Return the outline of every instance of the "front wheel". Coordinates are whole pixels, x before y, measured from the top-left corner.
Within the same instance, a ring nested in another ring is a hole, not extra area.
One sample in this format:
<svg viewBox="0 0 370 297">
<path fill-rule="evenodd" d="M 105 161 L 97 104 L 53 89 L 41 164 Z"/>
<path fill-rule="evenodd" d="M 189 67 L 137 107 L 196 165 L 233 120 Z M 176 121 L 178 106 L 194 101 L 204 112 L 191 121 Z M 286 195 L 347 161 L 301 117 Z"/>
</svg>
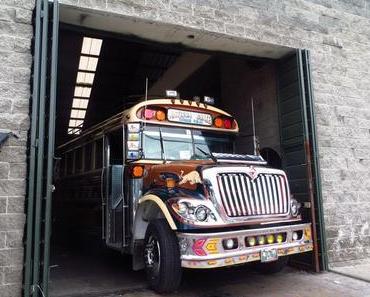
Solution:
<svg viewBox="0 0 370 297">
<path fill-rule="evenodd" d="M 255 267 L 258 272 L 265 274 L 272 274 L 280 272 L 283 268 L 287 265 L 289 258 L 288 256 L 282 256 L 284 257 L 279 257 L 276 261 L 265 263 L 256 263 L 256 265 Z"/>
<path fill-rule="evenodd" d="M 179 248 L 177 238 L 173 231 L 169 227 L 165 220 L 153 220 L 149 225 L 146 232 L 144 246 L 144 261 L 147 278 L 151 288 L 160 293 L 167 293 L 176 290 L 179 286 L 181 281 L 182 273 Z"/>
</svg>

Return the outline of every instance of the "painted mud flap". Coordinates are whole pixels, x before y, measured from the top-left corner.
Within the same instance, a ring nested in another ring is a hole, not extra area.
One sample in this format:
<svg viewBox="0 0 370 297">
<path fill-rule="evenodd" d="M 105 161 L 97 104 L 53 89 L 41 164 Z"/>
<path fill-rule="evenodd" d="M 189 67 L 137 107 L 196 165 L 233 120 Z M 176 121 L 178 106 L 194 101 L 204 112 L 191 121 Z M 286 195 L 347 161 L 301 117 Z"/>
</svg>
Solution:
<svg viewBox="0 0 370 297">
<path fill-rule="evenodd" d="M 300 224 L 298 225 L 284 226 L 247 230 L 232 231 L 219 233 L 177 233 L 179 241 L 181 257 L 182 267 L 191 268 L 212 268 L 242 264 L 255 261 L 267 262 L 276 261 L 279 257 L 311 251 L 313 250 L 313 245 L 311 233 L 311 224 Z"/>
</svg>

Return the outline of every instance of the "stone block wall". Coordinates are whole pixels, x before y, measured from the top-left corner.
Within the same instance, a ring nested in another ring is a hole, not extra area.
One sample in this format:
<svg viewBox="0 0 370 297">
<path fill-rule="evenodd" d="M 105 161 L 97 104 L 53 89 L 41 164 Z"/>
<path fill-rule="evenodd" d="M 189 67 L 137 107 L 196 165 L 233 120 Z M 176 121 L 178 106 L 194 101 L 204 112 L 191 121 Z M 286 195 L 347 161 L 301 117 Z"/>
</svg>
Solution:
<svg viewBox="0 0 370 297">
<path fill-rule="evenodd" d="M 0 148 L 0 296 L 20 296 L 21 292 L 23 261 L 23 237 L 25 218 L 24 210 L 27 167 L 26 169 L 27 151 L 27 135 L 29 127 L 30 79 L 32 59 L 31 52 L 31 43 L 33 35 L 33 29 L 31 24 L 34 1 L 30 0 L 2 0 L 0 4 L 0 132 L 13 132 L 17 137 L 11 136 Z"/>
<path fill-rule="evenodd" d="M 311 62 L 315 104 L 323 193 L 325 218 L 329 260 L 332 265 L 338 262 L 370 258 L 370 106 L 370 1 L 364 0 L 220 0 L 60 0 L 61 3 L 85 9 L 94 9 L 101 12 L 119 14 L 164 23 L 183 26 L 232 36 L 297 48 L 309 49 L 311 53 Z"/>
</svg>

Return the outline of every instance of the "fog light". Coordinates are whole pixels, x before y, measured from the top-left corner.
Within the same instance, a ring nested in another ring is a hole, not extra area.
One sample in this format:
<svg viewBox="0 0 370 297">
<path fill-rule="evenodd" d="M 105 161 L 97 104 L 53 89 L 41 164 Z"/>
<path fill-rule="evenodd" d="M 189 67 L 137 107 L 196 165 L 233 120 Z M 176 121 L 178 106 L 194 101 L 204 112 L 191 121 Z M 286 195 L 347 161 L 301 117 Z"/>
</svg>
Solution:
<svg viewBox="0 0 370 297">
<path fill-rule="evenodd" d="M 265 237 L 263 236 L 258 236 L 257 239 L 257 241 L 259 245 L 263 245 L 265 242 Z"/>
<path fill-rule="evenodd" d="M 295 242 L 298 238 L 298 233 L 297 232 L 293 232 L 292 234 L 292 238 Z"/>
<path fill-rule="evenodd" d="M 277 234 L 276 237 L 276 242 L 278 243 L 282 243 L 283 241 L 283 235 L 281 234 Z"/>
<path fill-rule="evenodd" d="M 267 238 L 267 243 L 270 244 L 274 243 L 274 235 L 272 234 L 268 234 L 266 238 Z"/>
<path fill-rule="evenodd" d="M 237 239 L 233 238 L 234 239 L 229 239 L 223 240 L 223 244 L 224 248 L 225 249 L 229 250 L 234 249 L 238 247 L 238 243 Z"/>
<path fill-rule="evenodd" d="M 247 240 L 248 245 L 251 246 L 255 246 L 256 242 L 256 241 L 255 237 L 248 237 Z"/>
</svg>

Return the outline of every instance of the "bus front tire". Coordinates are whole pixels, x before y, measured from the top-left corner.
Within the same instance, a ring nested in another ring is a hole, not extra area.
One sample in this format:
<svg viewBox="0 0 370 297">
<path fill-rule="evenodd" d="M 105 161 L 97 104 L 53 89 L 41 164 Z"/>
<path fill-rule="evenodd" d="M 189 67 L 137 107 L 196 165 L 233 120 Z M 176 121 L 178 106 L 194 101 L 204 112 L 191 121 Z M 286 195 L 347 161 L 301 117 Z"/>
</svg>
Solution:
<svg viewBox="0 0 370 297">
<path fill-rule="evenodd" d="M 180 255 L 178 241 L 176 235 L 170 228 L 165 220 L 161 219 L 150 222 L 146 231 L 144 246 L 144 260 L 146 273 L 149 284 L 152 289 L 159 293 L 168 293 L 174 291 L 180 286 L 182 274 Z"/>
</svg>

